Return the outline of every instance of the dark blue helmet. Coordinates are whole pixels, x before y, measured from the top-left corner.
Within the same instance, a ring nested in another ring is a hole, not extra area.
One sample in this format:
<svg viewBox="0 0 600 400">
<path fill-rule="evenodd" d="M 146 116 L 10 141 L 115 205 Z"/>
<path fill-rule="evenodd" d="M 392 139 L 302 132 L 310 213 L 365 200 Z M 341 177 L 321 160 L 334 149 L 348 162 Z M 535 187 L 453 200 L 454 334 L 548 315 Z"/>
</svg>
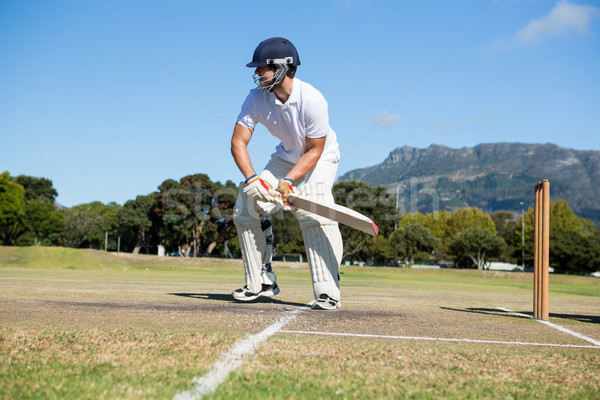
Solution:
<svg viewBox="0 0 600 400">
<path fill-rule="evenodd" d="M 284 64 L 297 66 L 300 65 L 300 60 L 295 46 L 287 39 L 280 37 L 274 37 L 262 41 L 257 47 L 254 52 L 252 62 L 248 63 L 246 67 L 257 67 L 272 64 Z"/>
</svg>

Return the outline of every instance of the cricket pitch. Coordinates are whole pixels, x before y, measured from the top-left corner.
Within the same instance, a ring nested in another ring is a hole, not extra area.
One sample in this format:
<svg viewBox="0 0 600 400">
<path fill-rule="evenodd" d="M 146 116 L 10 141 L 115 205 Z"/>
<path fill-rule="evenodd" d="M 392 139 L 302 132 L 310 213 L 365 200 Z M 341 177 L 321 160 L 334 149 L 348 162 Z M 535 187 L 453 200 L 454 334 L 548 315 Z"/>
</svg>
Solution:
<svg viewBox="0 0 600 400">
<path fill-rule="evenodd" d="M 0 397 L 5 399 L 44 398 L 169 398 L 193 390 L 198 379 L 209 374 L 238 342 L 260 334 L 292 312 L 295 316 L 266 338 L 256 343 L 214 391 L 201 398 L 359 398 L 600 398 L 600 346 L 532 320 L 503 311 L 499 307 L 531 315 L 532 299 L 532 274 L 461 270 L 424 270 L 342 266 L 341 273 L 342 308 L 335 311 L 313 311 L 305 306 L 313 298 L 308 267 L 302 263 L 275 263 L 281 294 L 251 303 L 236 303 L 229 293 L 244 283 L 242 261 L 165 259 L 151 256 L 134 257 L 87 250 L 54 249 L 22 250 L 0 246 Z M 550 321 L 599 342 L 600 338 L 600 285 L 596 278 L 552 275 L 550 286 Z"/>
</svg>

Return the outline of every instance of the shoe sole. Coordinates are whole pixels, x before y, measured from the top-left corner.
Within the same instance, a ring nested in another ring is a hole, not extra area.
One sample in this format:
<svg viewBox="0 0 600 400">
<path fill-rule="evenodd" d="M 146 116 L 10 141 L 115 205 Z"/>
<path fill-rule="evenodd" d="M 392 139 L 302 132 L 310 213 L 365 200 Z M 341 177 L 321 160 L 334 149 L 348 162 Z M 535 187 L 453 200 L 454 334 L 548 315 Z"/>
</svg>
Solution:
<svg viewBox="0 0 600 400">
<path fill-rule="evenodd" d="M 245 302 L 254 300 L 261 296 L 259 295 L 261 294 L 255 294 L 257 295 L 239 297 L 234 294 L 233 295 L 232 295 L 234 298 L 235 299 L 239 301 Z"/>
<path fill-rule="evenodd" d="M 242 293 L 238 294 L 235 293 L 237 292 L 233 292 L 232 295 L 235 299 L 239 301 L 246 302 L 255 300 L 259 297 L 263 296 L 266 297 L 270 297 L 276 295 L 280 292 L 279 286 L 277 285 L 272 289 L 265 291 L 263 291 L 257 294 L 253 294 L 252 296 L 247 296 Z"/>
<path fill-rule="evenodd" d="M 335 310 L 340 308 L 341 307 L 341 303 L 342 302 L 338 301 L 335 306 L 331 306 L 330 304 L 322 302 L 316 302 L 310 307 L 314 310 Z"/>
</svg>

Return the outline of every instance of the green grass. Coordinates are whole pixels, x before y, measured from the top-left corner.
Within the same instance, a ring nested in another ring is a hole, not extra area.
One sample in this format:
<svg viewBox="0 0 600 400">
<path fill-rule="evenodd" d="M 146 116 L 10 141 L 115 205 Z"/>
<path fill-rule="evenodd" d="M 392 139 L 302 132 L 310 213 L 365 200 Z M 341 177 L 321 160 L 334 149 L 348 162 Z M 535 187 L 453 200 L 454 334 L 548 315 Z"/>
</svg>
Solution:
<svg viewBox="0 0 600 400">
<path fill-rule="evenodd" d="M 533 273 L 486 271 L 459 269 L 422 269 L 379 267 L 342 267 L 342 279 L 352 284 L 355 279 L 361 286 L 366 279 L 376 285 L 383 281 L 389 283 L 397 283 L 426 291 L 434 290 L 451 291 L 466 291 L 474 289 L 479 290 L 486 287 L 492 290 L 507 293 L 521 293 L 525 291 L 531 292 L 533 285 Z M 600 297 L 600 279 L 580 276 L 566 275 L 557 275 L 551 274 L 549 292 L 554 295 L 575 295 Z"/>
<path fill-rule="evenodd" d="M 120 255 L 94 250 L 36 247 L 0 247 L 0 399 L 162 399 L 192 388 L 192 379 L 207 372 L 222 353 L 247 334 L 259 332 L 281 316 L 290 303 L 302 304 L 313 296 L 307 267 L 276 265 L 282 292 L 273 302 L 266 301 L 249 308 L 230 302 L 228 293 L 243 281 L 243 265 L 238 261 Z M 216 392 L 205 398 L 292 399 L 338 398 L 343 399 L 450 399 L 600 398 L 600 350 L 314 336 L 280 333 L 265 341 Z M 580 340 L 530 320 L 505 316 L 493 309 L 508 304 L 525 309 L 531 308 L 532 274 L 488 271 L 443 269 L 435 270 L 345 266 L 341 268 L 343 308 L 331 314 L 303 312 L 295 329 L 342 331 L 350 329 L 363 333 L 392 332 L 399 335 L 464 337 L 504 340 L 586 344 Z M 550 275 L 551 314 L 597 317 L 600 309 L 600 279 L 568 275 Z M 554 317 L 553 321 L 600 340 L 600 326 L 580 318 Z"/>
<path fill-rule="evenodd" d="M 48 328 L 41 330 L 32 329 L 22 330 L 1 328 L 0 341 L 11 343 L 11 347 L 0 345 L 0 358 L 2 362 L 0 369 L 0 399 L 44 399 L 151 398 L 171 398 L 175 392 L 186 390 L 195 375 L 203 372 L 223 349 L 233 343 L 233 338 L 227 339 L 221 334 L 160 334 L 149 332 L 132 332 L 92 330 L 88 331 L 64 331 Z M 197 342 L 208 342 L 213 350 L 208 354 L 198 351 Z"/>
<path fill-rule="evenodd" d="M 193 269 L 209 265 L 213 268 L 221 263 L 213 258 L 208 261 L 201 259 L 161 257 L 142 255 L 133 256 L 127 253 L 119 254 L 90 249 L 75 249 L 59 247 L 12 247 L 0 246 L 0 268 L 7 267 L 59 270 L 122 270 L 126 268 L 130 270 L 141 270 L 152 269 L 167 271 Z"/>
<path fill-rule="evenodd" d="M 72 271 L 76 270 L 93 271 L 149 272 L 145 277 L 155 272 L 197 273 L 202 270 L 204 274 L 218 276 L 223 274 L 218 268 L 226 266 L 236 270 L 240 269 L 226 260 L 216 259 L 159 257 L 141 255 L 134 257 L 123 253 L 119 255 L 91 249 L 75 249 L 56 247 L 12 247 L 0 246 L 0 273 L 4 270 L 26 270 L 31 269 L 52 271 L 52 275 L 56 275 L 56 271 Z M 341 266 L 341 277 L 347 286 L 380 285 L 382 281 L 390 285 L 399 285 L 425 291 L 465 291 L 486 287 L 492 290 L 516 294 L 531 291 L 533 278 L 531 273 L 444 269 L 427 270 L 406 268 Z M 555 296 L 574 295 L 600 297 L 600 279 L 580 276 L 552 274 L 550 278 L 550 293 Z M 300 269 L 291 269 L 286 273 L 292 281 L 305 281 L 306 272 Z M 144 275 L 128 274 L 134 279 L 143 278 Z"/>
<path fill-rule="evenodd" d="M 23 278 L 64 279 L 149 281 L 147 280 L 179 281 L 187 277 L 193 277 L 200 272 L 208 279 L 220 279 L 223 275 L 223 269 L 238 271 L 240 267 L 226 260 L 212 259 L 169 257 L 161 257 L 145 255 L 134 256 L 127 253 L 119 254 L 90 249 L 74 249 L 58 247 L 12 247 L 0 246 L 0 278 L 4 275 Z"/>
<path fill-rule="evenodd" d="M 458 344 L 433 345 L 421 342 L 395 343 L 370 340 L 338 339 L 333 343 L 317 338 L 292 338 L 288 336 L 274 337 L 268 349 L 248 361 L 239 373 L 232 374 L 229 381 L 206 399 L 227 399 L 241 397 L 252 399 L 312 399 L 316 398 L 365 399 L 480 399 L 559 398 L 582 399 L 598 398 L 600 390 L 596 381 L 600 352 L 581 353 L 567 350 L 516 348 L 490 348 L 485 346 Z M 579 385 L 569 385 L 575 375 L 584 381 Z M 293 365 L 294 368 L 280 369 L 280 365 Z M 310 349 L 311 355 L 307 357 L 305 349 Z M 331 347 L 344 351 L 332 351 Z"/>
</svg>

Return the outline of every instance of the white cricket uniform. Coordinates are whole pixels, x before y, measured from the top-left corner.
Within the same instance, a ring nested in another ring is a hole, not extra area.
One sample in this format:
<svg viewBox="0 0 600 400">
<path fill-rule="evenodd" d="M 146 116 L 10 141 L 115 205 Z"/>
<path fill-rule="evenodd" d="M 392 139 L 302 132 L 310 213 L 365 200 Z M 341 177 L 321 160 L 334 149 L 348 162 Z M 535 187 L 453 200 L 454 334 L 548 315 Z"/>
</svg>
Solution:
<svg viewBox="0 0 600 400">
<path fill-rule="evenodd" d="M 325 146 L 321 158 L 338 162 L 339 158 L 339 149 L 335 132 L 329 127 L 328 105 L 322 94 L 311 85 L 294 77 L 291 94 L 285 104 L 281 103 L 272 92 L 265 92 L 259 88 L 252 89 L 244 102 L 236 123 L 248 128 L 253 131 L 257 123 L 263 124 L 273 136 L 277 137 L 281 142 L 276 149 L 276 155 L 285 161 L 295 164 L 306 151 L 306 138 L 319 138 L 327 136 Z"/>
<path fill-rule="evenodd" d="M 257 88 L 250 91 L 243 104 L 237 123 L 253 131 L 258 123 L 263 124 L 271 134 L 281 141 L 264 170 L 260 173 L 260 177 L 276 188 L 280 179 L 285 177 L 307 150 L 306 139 L 326 137 L 323 153 L 314 168 L 295 182 L 296 186 L 304 182 L 298 189 L 299 194 L 321 201 L 334 202 L 332 189 L 337 172 L 340 155 L 336 134 L 329 124 L 328 105 L 322 94 L 310 84 L 294 77 L 291 94 L 286 103 L 282 103 L 273 93 Z M 342 239 L 336 222 L 300 210 L 296 210 L 303 235 L 313 282 L 315 298 L 324 293 L 336 300 L 340 299 L 338 270 L 342 254 Z M 253 240 L 261 240 L 255 222 L 255 214 L 241 190 L 234 211 L 234 220 L 238 228 L 246 272 L 247 285 L 255 294 L 259 289 L 260 281 L 255 269 L 261 254 L 254 252 Z M 256 232 L 250 236 L 245 234 L 252 230 Z"/>
</svg>

